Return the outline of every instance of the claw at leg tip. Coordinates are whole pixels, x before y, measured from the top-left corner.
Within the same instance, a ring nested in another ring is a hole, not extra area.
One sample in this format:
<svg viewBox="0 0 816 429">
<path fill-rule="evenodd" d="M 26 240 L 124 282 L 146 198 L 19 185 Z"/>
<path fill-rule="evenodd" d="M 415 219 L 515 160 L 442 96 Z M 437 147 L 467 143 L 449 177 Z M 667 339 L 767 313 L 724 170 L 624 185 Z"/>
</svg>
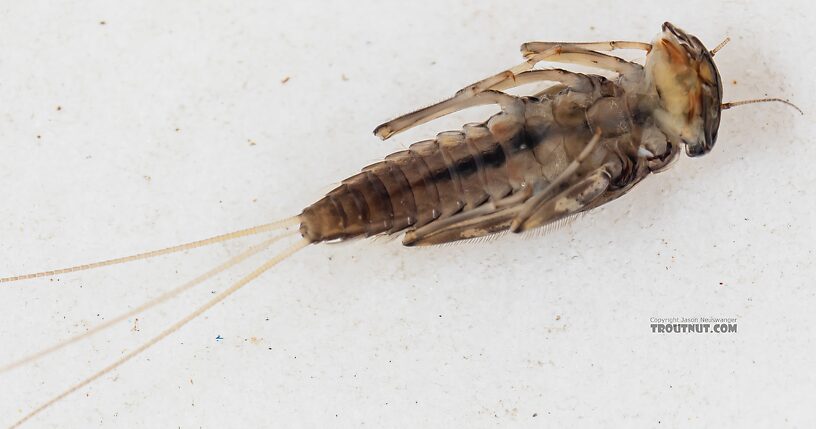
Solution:
<svg viewBox="0 0 816 429">
<path fill-rule="evenodd" d="M 509 228 L 510 232 L 517 233 L 518 233 L 521 226 L 521 222 L 517 219 L 514 219 Z"/>
<path fill-rule="evenodd" d="M 374 130 L 374 134 L 378 137 L 383 140 L 385 140 L 390 137 L 393 133 L 393 132 L 387 124 L 384 124 L 379 126 Z"/>
</svg>

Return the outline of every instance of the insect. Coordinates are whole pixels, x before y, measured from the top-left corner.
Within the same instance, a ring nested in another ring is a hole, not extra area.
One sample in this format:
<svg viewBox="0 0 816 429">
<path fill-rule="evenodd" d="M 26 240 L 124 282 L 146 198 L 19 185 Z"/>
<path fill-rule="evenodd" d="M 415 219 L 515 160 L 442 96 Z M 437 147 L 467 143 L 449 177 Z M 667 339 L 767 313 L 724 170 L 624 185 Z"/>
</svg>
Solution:
<svg viewBox="0 0 816 429">
<path fill-rule="evenodd" d="M 722 110 L 745 103 L 786 100 L 764 99 L 722 104 L 722 83 L 712 57 L 720 47 L 708 51 L 698 39 L 666 22 L 653 43 L 617 41 L 583 43 L 533 42 L 522 45 L 525 62 L 459 90 L 452 98 L 395 119 L 376 128 L 375 133 L 384 139 L 417 125 L 466 108 L 481 105 L 498 105 L 502 111 L 482 123 L 465 125 L 461 131 L 442 132 L 433 140 L 423 141 L 367 167 L 292 218 L 195 242 L 132 256 L 74 267 L 0 279 L 7 282 L 50 276 L 153 257 L 255 234 L 297 227 L 297 231 L 286 232 L 262 242 L 199 277 L 85 333 L 0 368 L 7 372 L 169 299 L 283 239 L 299 234 L 301 239 L 143 345 L 26 414 L 14 426 L 22 424 L 61 399 L 112 370 L 162 340 L 291 255 L 311 244 L 383 235 L 404 234 L 403 243 L 410 246 L 434 245 L 484 237 L 503 232 L 523 232 L 553 224 L 621 197 L 648 176 L 665 170 L 684 153 L 691 157 L 703 156 L 714 148 Z M 613 79 L 555 68 L 535 69 L 542 61 L 590 66 L 617 74 Z M 513 96 L 504 91 L 538 81 L 552 84 L 546 89 L 526 97 Z M 606 53 L 619 49 L 634 49 L 648 52 L 644 66 Z"/>
</svg>

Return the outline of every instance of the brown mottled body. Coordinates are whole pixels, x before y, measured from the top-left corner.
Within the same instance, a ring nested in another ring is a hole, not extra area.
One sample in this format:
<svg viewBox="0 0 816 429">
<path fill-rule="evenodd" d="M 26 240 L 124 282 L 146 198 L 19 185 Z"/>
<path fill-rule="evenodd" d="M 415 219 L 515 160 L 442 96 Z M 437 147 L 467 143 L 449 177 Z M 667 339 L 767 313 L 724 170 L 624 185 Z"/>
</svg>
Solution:
<svg viewBox="0 0 816 429">
<path fill-rule="evenodd" d="M 603 77 L 582 75 L 582 87 L 564 89 L 554 94 L 520 98 L 511 111 L 498 113 L 482 124 L 467 124 L 462 131 L 440 133 L 436 139 L 413 144 L 408 150 L 392 154 L 383 161 L 364 168 L 362 172 L 345 180 L 323 198 L 302 212 L 301 233 L 312 242 L 345 239 L 414 230 L 491 204 L 495 206 L 515 196 L 522 201 L 524 194 L 544 189 L 570 165 L 592 139 L 594 130 L 600 126 L 604 128 L 599 147 L 574 176 L 560 185 L 566 189 L 591 172 L 606 165 L 612 181 L 604 196 L 609 200 L 620 194 L 619 190 L 633 184 L 648 172 L 643 158 L 637 157 L 643 125 L 630 109 L 626 94 L 621 87 Z M 432 244 L 483 235 L 459 232 L 453 237 L 424 241 L 412 240 L 409 233 L 404 244 Z M 509 228 L 512 217 L 500 217 L 484 226 L 484 233 L 497 232 Z"/>
<path fill-rule="evenodd" d="M 411 127 L 471 106 L 496 104 L 502 111 L 481 124 L 468 124 L 460 131 L 441 132 L 435 139 L 414 144 L 408 150 L 392 154 L 383 161 L 367 167 L 300 213 L 300 232 L 310 243 L 405 232 L 404 245 L 437 244 L 487 235 L 505 230 L 518 232 L 536 228 L 616 199 L 652 172 L 663 171 L 678 155 L 682 145 L 690 157 L 708 153 L 715 142 L 721 106 L 722 85 L 710 52 L 695 38 L 667 22 L 653 44 L 620 41 L 584 43 L 532 42 L 521 45 L 526 62 L 459 90 L 453 98 L 395 119 L 377 128 L 374 133 L 384 138 Z M 572 63 L 606 70 L 618 74 L 614 79 L 556 69 L 533 70 L 534 65 L 542 61 Z M 553 82 L 551 87 L 530 97 L 511 96 L 502 90 L 537 82 Z M 647 51 L 645 66 L 600 52 L 617 49 L 639 49 Z"/>
</svg>

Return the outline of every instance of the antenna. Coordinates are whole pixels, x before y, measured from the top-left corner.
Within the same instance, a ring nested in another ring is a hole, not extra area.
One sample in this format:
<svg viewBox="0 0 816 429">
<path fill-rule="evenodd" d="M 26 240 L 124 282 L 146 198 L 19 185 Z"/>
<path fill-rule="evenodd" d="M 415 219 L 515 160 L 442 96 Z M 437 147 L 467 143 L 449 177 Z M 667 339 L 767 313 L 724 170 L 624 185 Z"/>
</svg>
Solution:
<svg viewBox="0 0 816 429">
<path fill-rule="evenodd" d="M 731 41 L 730 37 L 726 37 L 723 41 L 714 48 L 711 50 L 709 52 L 712 57 L 720 50 Z"/>
<path fill-rule="evenodd" d="M 804 115 L 804 113 L 799 107 L 787 100 L 779 98 L 762 98 L 760 99 L 754 99 L 723 103 L 721 105 L 721 109 L 724 110 L 730 109 L 730 108 L 743 105 L 750 104 L 769 102 L 779 102 L 787 105 L 792 107 L 797 110 L 800 114 Z"/>
</svg>

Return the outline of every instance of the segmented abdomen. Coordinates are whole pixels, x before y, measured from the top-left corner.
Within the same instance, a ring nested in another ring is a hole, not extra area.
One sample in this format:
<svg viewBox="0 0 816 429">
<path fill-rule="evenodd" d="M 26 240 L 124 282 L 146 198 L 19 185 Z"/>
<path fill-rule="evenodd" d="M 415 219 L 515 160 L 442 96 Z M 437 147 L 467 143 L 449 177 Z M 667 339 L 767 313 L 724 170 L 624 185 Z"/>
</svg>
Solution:
<svg viewBox="0 0 816 429">
<path fill-rule="evenodd" d="M 549 104 L 532 100 L 525 103 L 525 112 L 514 114 L 501 113 L 493 116 L 486 124 L 469 124 L 460 132 L 447 132 L 439 134 L 436 139 L 413 144 L 408 150 L 392 154 L 383 161 L 364 168 L 362 172 L 343 181 L 341 185 L 302 212 L 301 234 L 312 241 L 317 242 L 397 232 L 410 227 L 420 227 L 438 219 L 477 207 L 489 199 L 498 200 L 528 184 L 541 182 L 556 175 L 581 148 L 572 149 L 554 123 Z M 584 144 L 591 134 L 580 125 L 570 130 Z"/>
</svg>

